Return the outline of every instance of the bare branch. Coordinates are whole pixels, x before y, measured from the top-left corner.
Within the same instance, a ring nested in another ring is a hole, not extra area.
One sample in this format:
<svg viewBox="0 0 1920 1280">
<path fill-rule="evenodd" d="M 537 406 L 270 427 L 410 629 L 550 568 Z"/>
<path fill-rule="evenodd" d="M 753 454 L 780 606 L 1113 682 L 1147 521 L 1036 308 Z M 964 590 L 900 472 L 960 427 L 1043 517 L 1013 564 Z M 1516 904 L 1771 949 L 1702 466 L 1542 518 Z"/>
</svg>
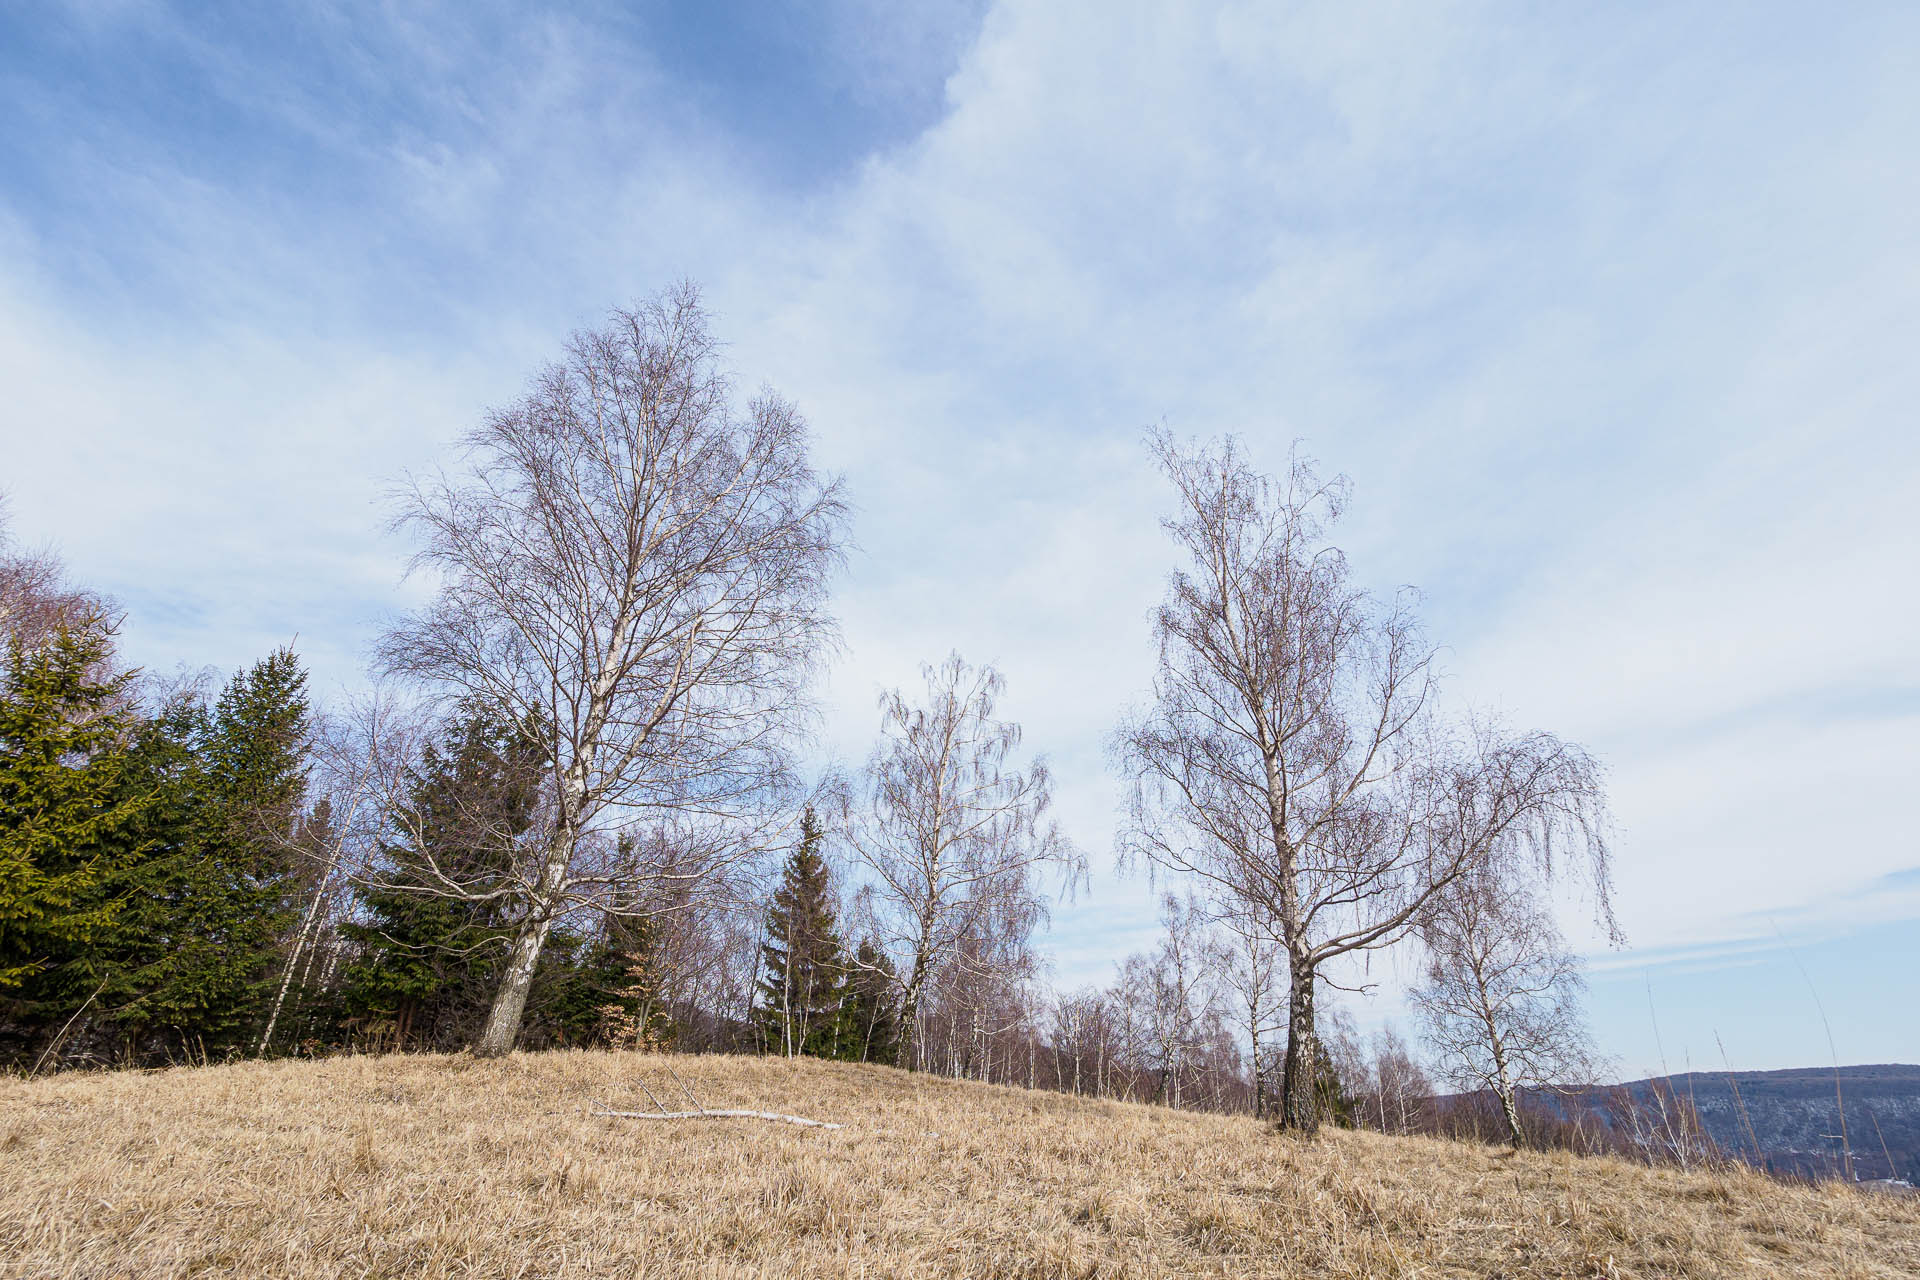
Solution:
<svg viewBox="0 0 1920 1280">
<path fill-rule="evenodd" d="M 704 1110 L 688 1112 L 637 1112 L 613 1110 L 600 1103 L 598 1110 L 592 1110 L 587 1114 L 605 1117 L 663 1121 L 738 1118 L 752 1118 L 831 1130 L 842 1130 L 845 1125 L 787 1114 L 748 1110 Z"/>
</svg>

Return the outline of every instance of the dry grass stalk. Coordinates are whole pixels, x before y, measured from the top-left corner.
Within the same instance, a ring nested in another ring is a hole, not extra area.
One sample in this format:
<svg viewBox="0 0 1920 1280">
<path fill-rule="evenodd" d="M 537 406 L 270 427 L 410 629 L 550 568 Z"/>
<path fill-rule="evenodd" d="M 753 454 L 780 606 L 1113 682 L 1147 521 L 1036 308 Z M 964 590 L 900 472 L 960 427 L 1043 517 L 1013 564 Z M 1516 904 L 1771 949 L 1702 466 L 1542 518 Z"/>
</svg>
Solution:
<svg viewBox="0 0 1920 1280">
<path fill-rule="evenodd" d="M 1691 1172 L 1421 1138 L 1329 1131 L 1314 1139 L 1280 1136 L 1255 1121 L 931 1078 L 875 1066 L 770 1058 L 676 1057 L 691 1089 L 719 1109 L 772 1110 L 795 1104 L 848 1127 L 628 1124 L 585 1113 L 587 1099 L 641 1096 L 633 1081 L 668 1064 L 647 1054 L 572 1052 L 486 1060 L 438 1056 L 251 1062 L 217 1068 L 0 1080 L 0 1275 L 10 1277 L 633 1276 L 1579 1276 L 1710 1277 L 1768 1274 L 1894 1278 L 1920 1274 L 1920 1199 L 1895 1200 L 1836 1185 L 1789 1187 L 1748 1172 Z"/>
</svg>

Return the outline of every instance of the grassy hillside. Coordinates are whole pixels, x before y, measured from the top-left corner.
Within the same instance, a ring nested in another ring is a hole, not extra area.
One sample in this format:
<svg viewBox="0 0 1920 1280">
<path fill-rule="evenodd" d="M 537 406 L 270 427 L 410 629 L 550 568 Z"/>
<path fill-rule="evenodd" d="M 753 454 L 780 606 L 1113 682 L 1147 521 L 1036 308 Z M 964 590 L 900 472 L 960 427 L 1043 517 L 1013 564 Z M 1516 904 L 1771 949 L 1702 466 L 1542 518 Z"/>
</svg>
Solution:
<svg viewBox="0 0 1920 1280">
<path fill-rule="evenodd" d="M 458 1057 L 364 1058 L 0 1082 L 0 1276 L 737 1276 L 1584 1275 L 1715 1276 L 1763 1273 L 1902 1277 L 1920 1274 L 1920 1200 L 1774 1184 L 1754 1174 L 1691 1174 L 1428 1140 L 1333 1132 L 1309 1142 L 1274 1136 L 1251 1119 L 1208 1116 L 919 1077 L 883 1068 L 777 1060 L 576 1053 L 522 1056 L 488 1064 Z M 845 1124 L 835 1132 L 752 1120 L 632 1121 L 588 1115 L 592 1100 L 645 1109 L 641 1078 L 669 1101 L 669 1061 L 707 1105 L 797 1112 Z"/>
</svg>

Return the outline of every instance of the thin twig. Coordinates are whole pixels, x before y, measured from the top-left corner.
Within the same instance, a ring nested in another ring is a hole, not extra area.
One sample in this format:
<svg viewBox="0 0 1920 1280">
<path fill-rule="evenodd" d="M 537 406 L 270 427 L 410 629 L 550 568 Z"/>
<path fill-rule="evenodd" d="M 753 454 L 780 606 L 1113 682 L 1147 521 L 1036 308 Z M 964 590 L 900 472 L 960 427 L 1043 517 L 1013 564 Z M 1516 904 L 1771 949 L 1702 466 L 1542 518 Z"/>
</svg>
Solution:
<svg viewBox="0 0 1920 1280">
<path fill-rule="evenodd" d="M 665 1068 L 687 1097 L 700 1112 L 704 1113 L 708 1110 L 693 1094 L 685 1083 L 669 1065 Z"/>
<path fill-rule="evenodd" d="M 107 984 L 107 979 L 103 981 L 67 1021 L 38 1057 L 28 1075 L 33 1076 L 37 1074 L 49 1055 L 60 1045 L 75 1022 L 95 1000 Z"/>
<path fill-rule="evenodd" d="M 666 1108 L 652 1092 L 643 1079 L 636 1080 L 636 1082 L 654 1104 L 657 1110 L 662 1113 L 666 1113 Z"/>
</svg>

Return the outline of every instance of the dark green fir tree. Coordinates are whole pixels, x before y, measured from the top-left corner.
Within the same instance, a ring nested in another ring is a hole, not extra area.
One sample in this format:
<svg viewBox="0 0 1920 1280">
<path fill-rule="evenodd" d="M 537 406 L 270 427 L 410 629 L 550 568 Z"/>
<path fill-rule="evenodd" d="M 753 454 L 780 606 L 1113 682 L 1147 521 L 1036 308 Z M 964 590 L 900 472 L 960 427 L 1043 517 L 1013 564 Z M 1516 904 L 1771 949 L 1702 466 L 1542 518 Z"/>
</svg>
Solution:
<svg viewBox="0 0 1920 1280">
<path fill-rule="evenodd" d="M 313 872 L 296 836 L 305 799 L 310 715 L 305 674 L 294 653 L 283 648 L 232 679 L 210 707 L 193 696 L 175 699 L 148 721 L 137 742 L 136 759 L 154 800 L 141 819 L 143 853 L 120 870 L 115 889 L 124 904 L 115 923 L 101 1002 L 109 1019 L 119 1027 L 129 1057 L 177 1054 L 199 1059 L 254 1051 Z"/>
<path fill-rule="evenodd" d="M 340 932 L 359 952 L 344 975 L 344 1003 L 351 1023 L 364 1041 L 401 1048 L 454 1049 L 472 1041 L 484 1019 L 513 928 L 503 904 L 512 899 L 477 896 L 501 884 L 511 869 L 516 847 L 532 827 L 538 800 L 538 763 L 524 733 L 483 714 L 465 714 L 453 723 L 442 743 L 429 747 L 411 783 L 407 821 L 397 825 L 396 838 L 383 851 L 384 865 L 377 880 L 361 889 L 361 917 Z M 474 897 L 452 893 L 433 868 Z"/>
<path fill-rule="evenodd" d="M 558 1045 L 590 1045 L 621 1049 L 663 1050 L 673 1043 L 675 1031 L 665 1000 L 659 951 L 661 923 L 651 917 L 605 915 L 597 935 L 579 944 L 564 936 L 548 948 L 554 959 L 544 961 L 531 1001 L 526 1039 L 544 1038 Z"/>
<path fill-rule="evenodd" d="M 102 675 L 112 655 L 112 628 L 103 618 L 74 619 L 32 650 L 11 642 L 0 684 L 0 1014 L 3 1021 L 30 1041 L 50 1019 L 65 1019 L 78 1005 L 68 993 L 97 983 L 97 952 L 115 926 L 121 904 L 112 887 L 122 867 L 140 854 L 137 828 L 152 796 L 133 785 L 132 744 L 138 726 L 127 696 L 131 675 Z"/>
<path fill-rule="evenodd" d="M 897 1065 L 903 1048 L 898 975 L 886 955 L 870 940 L 860 942 L 848 975 L 838 1056 L 846 1060 Z"/>
<path fill-rule="evenodd" d="M 762 970 L 752 1027 L 763 1051 L 784 1055 L 838 1056 L 842 1029 L 846 961 L 838 934 L 829 872 L 822 854 L 823 832 L 811 806 L 803 813 L 800 841 L 788 859 L 780 885 L 774 895 L 761 952 Z"/>
</svg>

